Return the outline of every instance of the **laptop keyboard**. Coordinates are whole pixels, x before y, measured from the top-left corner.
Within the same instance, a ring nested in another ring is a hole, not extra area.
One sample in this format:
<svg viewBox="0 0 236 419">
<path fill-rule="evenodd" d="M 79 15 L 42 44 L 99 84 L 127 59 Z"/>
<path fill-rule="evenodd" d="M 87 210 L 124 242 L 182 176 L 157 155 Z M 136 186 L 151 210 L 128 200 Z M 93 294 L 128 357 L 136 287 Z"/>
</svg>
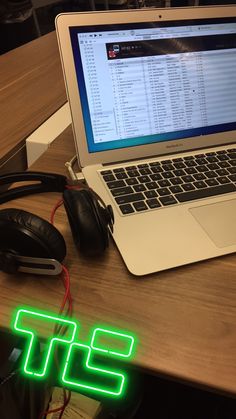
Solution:
<svg viewBox="0 0 236 419">
<path fill-rule="evenodd" d="M 112 170 L 103 170 L 100 172 L 110 192 L 121 211 L 124 215 L 168 206 L 227 193 L 236 192 L 236 148 L 223 150 L 190 156 L 175 158 L 166 160 L 115 168 Z"/>
</svg>

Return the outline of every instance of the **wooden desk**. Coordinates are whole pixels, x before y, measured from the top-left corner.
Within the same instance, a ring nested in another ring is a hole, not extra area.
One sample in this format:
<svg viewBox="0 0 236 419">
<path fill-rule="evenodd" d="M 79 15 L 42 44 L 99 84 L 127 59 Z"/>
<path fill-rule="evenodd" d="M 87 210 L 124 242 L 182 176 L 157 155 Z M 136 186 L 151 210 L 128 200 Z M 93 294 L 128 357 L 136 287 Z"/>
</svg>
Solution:
<svg viewBox="0 0 236 419">
<path fill-rule="evenodd" d="M 113 242 L 105 256 L 97 259 L 87 259 L 78 254 L 74 246 L 64 210 L 59 209 L 55 219 L 55 224 L 65 237 L 68 251 L 65 263 L 70 271 L 72 292 L 74 300 L 75 316 L 81 323 L 80 338 L 85 337 L 90 327 L 96 324 L 105 324 L 136 333 L 139 340 L 134 364 L 159 375 L 193 383 L 200 386 L 236 395 L 236 255 L 231 255 L 140 278 L 129 274 Z M 2 326 L 9 328 L 13 311 L 17 306 L 28 305 L 57 312 L 63 293 L 62 285 L 58 278 L 41 277 L 21 275 L 14 277 L 0 273 L 0 317 Z M 53 144 L 47 152 L 38 160 L 32 169 L 65 173 L 64 164 L 65 160 L 71 158 L 75 152 L 72 137 L 72 131 L 69 127 Z M 10 203 L 11 207 L 25 208 L 49 220 L 50 210 L 58 199 L 58 194 L 42 195 L 26 198 Z"/>
<path fill-rule="evenodd" d="M 26 167 L 26 160 L 25 139 L 48 118 L 66 102 L 66 96 L 57 43 L 55 32 L 53 32 L 44 36 L 5 54 L 0 57 L 0 139 L 1 143 L 0 152 L 0 173 L 6 172 L 12 170 L 24 170 Z"/>
</svg>

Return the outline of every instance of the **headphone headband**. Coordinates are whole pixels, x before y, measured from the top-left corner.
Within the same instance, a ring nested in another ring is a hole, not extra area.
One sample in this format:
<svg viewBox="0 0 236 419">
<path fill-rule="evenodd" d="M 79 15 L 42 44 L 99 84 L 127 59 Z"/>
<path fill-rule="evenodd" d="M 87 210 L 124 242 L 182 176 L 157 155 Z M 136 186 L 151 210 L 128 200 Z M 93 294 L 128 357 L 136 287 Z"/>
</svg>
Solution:
<svg viewBox="0 0 236 419">
<path fill-rule="evenodd" d="M 0 205 L 11 200 L 29 195 L 34 194 L 45 192 L 63 192 L 67 184 L 67 179 L 65 176 L 53 173 L 31 172 L 17 172 L 9 174 L 0 176 L 0 186 L 19 182 L 26 181 L 38 181 L 42 183 L 37 184 L 27 185 L 16 187 L 6 191 L 0 193 Z"/>
</svg>

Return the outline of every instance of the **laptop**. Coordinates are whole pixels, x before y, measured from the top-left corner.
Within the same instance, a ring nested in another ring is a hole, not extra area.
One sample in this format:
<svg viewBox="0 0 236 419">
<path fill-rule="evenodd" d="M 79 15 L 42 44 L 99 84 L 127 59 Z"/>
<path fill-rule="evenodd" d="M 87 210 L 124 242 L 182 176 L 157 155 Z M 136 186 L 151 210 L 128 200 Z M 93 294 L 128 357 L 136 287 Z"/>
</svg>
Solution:
<svg viewBox="0 0 236 419">
<path fill-rule="evenodd" d="M 236 13 L 236 6 L 165 9 L 148 9 L 60 14 L 56 19 L 56 29 L 70 108 L 78 160 L 87 184 L 101 196 L 105 203 L 112 205 L 115 219 L 113 238 L 129 271 L 135 275 L 144 275 L 231 253 L 236 251 Z"/>
</svg>

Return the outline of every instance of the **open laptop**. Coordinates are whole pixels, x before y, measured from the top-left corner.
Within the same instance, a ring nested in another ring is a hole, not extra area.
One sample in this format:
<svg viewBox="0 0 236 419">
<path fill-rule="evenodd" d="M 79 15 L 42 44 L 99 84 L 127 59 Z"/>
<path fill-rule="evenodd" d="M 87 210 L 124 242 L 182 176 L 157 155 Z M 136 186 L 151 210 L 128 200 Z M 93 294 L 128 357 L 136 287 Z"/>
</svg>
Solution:
<svg viewBox="0 0 236 419">
<path fill-rule="evenodd" d="M 88 185 L 113 207 L 115 220 L 113 237 L 127 267 L 134 275 L 143 275 L 222 255 L 236 251 L 236 6 L 190 8 L 125 10 L 121 11 L 62 14 L 56 18 L 57 34 L 72 118 L 75 141 L 79 162 Z"/>
</svg>

